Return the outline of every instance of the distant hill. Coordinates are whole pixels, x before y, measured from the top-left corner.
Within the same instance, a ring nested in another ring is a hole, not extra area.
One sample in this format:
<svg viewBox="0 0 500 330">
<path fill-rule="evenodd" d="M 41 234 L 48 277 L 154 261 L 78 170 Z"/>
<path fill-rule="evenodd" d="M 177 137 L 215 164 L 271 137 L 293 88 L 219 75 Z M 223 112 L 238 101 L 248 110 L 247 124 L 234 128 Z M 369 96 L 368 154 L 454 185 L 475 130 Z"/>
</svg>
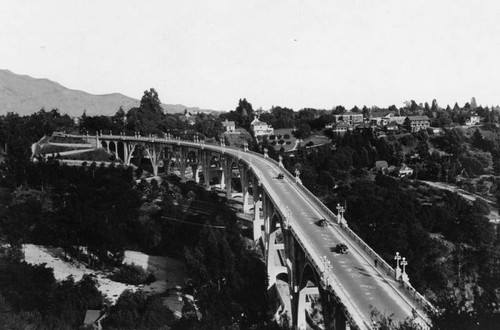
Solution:
<svg viewBox="0 0 500 330">
<path fill-rule="evenodd" d="M 139 106 L 139 100 L 134 99 L 118 93 L 100 95 L 96 95 L 77 90 L 68 89 L 56 82 L 46 79 L 38 79 L 25 75 L 19 75 L 7 70 L 0 70 L 0 116 L 9 112 L 19 113 L 22 116 L 31 114 L 38 111 L 42 108 L 49 110 L 55 108 L 59 109 L 61 113 L 66 113 L 72 116 L 81 116 L 86 109 L 88 115 L 114 115 L 121 105 L 126 111 L 135 106 Z M 186 109 L 191 112 L 210 112 L 213 110 L 205 110 L 194 107 L 188 107 L 178 104 L 173 105 L 169 104 L 162 104 L 163 109 L 169 113 L 173 113 L 182 112 Z"/>
</svg>

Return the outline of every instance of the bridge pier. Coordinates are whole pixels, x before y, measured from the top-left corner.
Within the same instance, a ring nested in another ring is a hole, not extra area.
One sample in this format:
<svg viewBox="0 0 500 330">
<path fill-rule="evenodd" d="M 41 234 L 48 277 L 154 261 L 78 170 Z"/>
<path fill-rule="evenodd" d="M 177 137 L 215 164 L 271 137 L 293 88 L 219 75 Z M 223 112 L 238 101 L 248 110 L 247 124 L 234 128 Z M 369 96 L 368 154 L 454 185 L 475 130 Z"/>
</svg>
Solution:
<svg viewBox="0 0 500 330">
<path fill-rule="evenodd" d="M 249 170 L 245 164 L 241 163 L 239 164 L 240 170 L 240 179 L 242 191 L 243 211 L 243 213 L 250 213 L 249 194 L 248 192 L 249 184 L 248 180 Z"/>
<path fill-rule="evenodd" d="M 201 153 L 201 158 L 202 170 L 204 177 L 204 186 L 206 190 L 209 190 L 210 186 L 210 173 L 209 175 L 210 169 L 210 164 L 211 154 L 205 151 Z"/>
<path fill-rule="evenodd" d="M 233 197 L 232 196 L 232 166 L 234 159 L 228 155 L 226 155 L 224 159 L 224 161 L 222 165 L 223 170 L 223 174 L 225 178 L 225 184 L 226 196 L 229 198 Z"/>
<path fill-rule="evenodd" d="M 221 190 L 225 190 L 226 186 L 226 180 L 224 166 L 222 166 L 218 169 L 221 171 L 220 184 L 220 188 Z"/>
</svg>

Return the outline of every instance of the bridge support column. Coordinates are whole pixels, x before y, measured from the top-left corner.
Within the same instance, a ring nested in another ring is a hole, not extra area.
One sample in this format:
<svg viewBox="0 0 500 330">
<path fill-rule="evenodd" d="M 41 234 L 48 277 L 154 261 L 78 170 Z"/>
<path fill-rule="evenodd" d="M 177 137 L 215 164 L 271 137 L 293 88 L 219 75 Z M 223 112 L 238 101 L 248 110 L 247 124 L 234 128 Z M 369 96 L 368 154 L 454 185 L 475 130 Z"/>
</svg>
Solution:
<svg viewBox="0 0 500 330">
<path fill-rule="evenodd" d="M 245 191 L 243 193 L 243 213 L 250 213 L 250 207 L 249 198 L 248 187 L 245 187 Z"/>
<path fill-rule="evenodd" d="M 262 203 L 262 201 L 258 200 L 254 202 L 254 211 L 253 232 L 253 240 L 255 241 L 261 238 L 262 236 L 262 226 L 264 223 L 263 219 L 261 219 L 260 215 L 260 211 Z"/>
<path fill-rule="evenodd" d="M 225 156 L 225 161 L 222 167 L 223 167 L 223 173 L 225 173 L 225 187 L 227 199 L 232 197 L 232 160 L 229 156 Z"/>
<path fill-rule="evenodd" d="M 199 174 L 199 164 L 194 165 L 190 166 L 192 167 L 192 171 L 194 179 L 194 181 L 198 184 L 200 183 Z"/>
<path fill-rule="evenodd" d="M 328 302 L 324 305 L 327 309 L 323 311 L 323 315 L 326 329 L 342 330 L 346 330 L 347 320 L 343 311 L 340 305 L 334 298 L 331 294 L 328 294 Z"/>
<path fill-rule="evenodd" d="M 263 219 L 264 223 L 263 222 L 263 227 L 260 228 L 263 233 L 262 237 L 265 251 L 267 251 L 269 243 L 270 225 L 271 217 L 274 211 L 273 206 L 268 197 L 264 192 L 262 196 Z"/>
<path fill-rule="evenodd" d="M 123 161 L 125 164 L 125 165 L 129 166 L 130 164 L 128 154 L 128 146 L 127 142 L 123 141 L 123 151 L 124 157 Z"/>
<path fill-rule="evenodd" d="M 188 151 L 186 148 L 180 147 L 180 150 L 176 153 L 176 157 L 179 164 L 179 168 L 181 180 L 182 183 L 186 182 L 185 171 L 186 173 L 187 161 L 187 157 Z"/>
<path fill-rule="evenodd" d="M 249 197 L 248 190 L 249 186 L 248 181 L 248 173 L 249 169 L 247 168 L 245 164 L 239 164 L 240 168 L 240 178 L 242 191 L 243 209 L 243 213 L 249 213 L 250 211 Z"/>
<path fill-rule="evenodd" d="M 202 172 L 203 170 L 204 179 L 204 183 L 205 189 L 209 190 L 210 180 L 210 162 L 211 154 L 207 152 L 202 152 L 201 156 Z"/>
<path fill-rule="evenodd" d="M 220 189 L 223 190 L 225 189 L 226 185 L 226 180 L 224 166 L 221 166 L 220 168 L 221 172 L 220 183 Z"/>
<path fill-rule="evenodd" d="M 130 167 L 131 161 L 135 147 L 135 143 L 128 143 L 126 144 L 127 148 L 127 152 L 126 150 L 127 156 L 126 165 Z"/>
</svg>

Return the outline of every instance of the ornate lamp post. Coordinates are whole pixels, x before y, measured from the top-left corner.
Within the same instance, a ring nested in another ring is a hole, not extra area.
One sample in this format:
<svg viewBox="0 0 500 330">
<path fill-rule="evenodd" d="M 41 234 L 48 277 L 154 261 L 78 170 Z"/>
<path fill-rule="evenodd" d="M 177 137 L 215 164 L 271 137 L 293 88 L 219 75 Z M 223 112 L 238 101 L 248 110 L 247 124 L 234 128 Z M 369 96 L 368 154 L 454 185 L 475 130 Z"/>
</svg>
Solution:
<svg viewBox="0 0 500 330">
<path fill-rule="evenodd" d="M 407 262 L 405 257 L 402 257 L 401 263 L 402 269 L 401 280 L 406 283 L 410 282 L 408 276 L 405 271 L 405 266 L 408 265 L 408 262 Z"/>
<path fill-rule="evenodd" d="M 401 255 L 400 257 L 399 252 L 396 252 L 396 254 L 394 258 L 395 261 L 396 259 L 395 278 L 396 280 L 400 280 L 399 279 L 401 275 L 401 268 L 399 266 L 399 260 L 401 259 Z"/>
<path fill-rule="evenodd" d="M 338 203 L 336 209 L 337 207 L 338 212 L 337 216 L 338 222 L 339 224 L 344 225 L 347 227 L 347 222 L 343 216 L 344 212 L 345 212 L 345 208 L 343 207 Z"/>
<path fill-rule="evenodd" d="M 300 173 L 299 169 L 296 169 L 295 172 L 295 179 L 296 183 L 302 183 L 299 176 L 300 176 Z"/>
<path fill-rule="evenodd" d="M 337 203 L 337 204 L 336 208 L 338 212 L 337 215 L 337 220 L 340 225 L 342 222 L 342 213 L 344 212 L 344 208 L 339 204 L 341 203 Z"/>
</svg>

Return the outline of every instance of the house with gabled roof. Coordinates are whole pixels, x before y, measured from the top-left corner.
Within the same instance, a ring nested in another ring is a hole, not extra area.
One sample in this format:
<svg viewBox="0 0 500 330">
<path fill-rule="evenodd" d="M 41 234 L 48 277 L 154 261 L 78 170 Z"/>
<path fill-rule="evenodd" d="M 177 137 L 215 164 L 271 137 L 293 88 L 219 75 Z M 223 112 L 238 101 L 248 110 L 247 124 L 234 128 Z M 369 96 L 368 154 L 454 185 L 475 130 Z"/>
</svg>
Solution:
<svg viewBox="0 0 500 330">
<path fill-rule="evenodd" d="M 349 112 L 345 112 L 341 114 L 334 115 L 335 121 L 335 123 L 338 123 L 343 122 L 352 125 L 357 123 L 361 123 L 364 121 L 364 117 L 362 113 L 358 113 L 350 111 Z"/>
<path fill-rule="evenodd" d="M 222 121 L 222 125 L 225 129 L 225 132 L 235 132 L 236 128 L 235 123 L 234 121 L 229 121 L 226 119 L 223 123 Z"/>
<path fill-rule="evenodd" d="M 333 125 L 331 129 L 332 129 L 333 133 L 340 135 L 342 135 L 349 131 L 351 131 L 353 130 L 353 126 L 348 124 L 344 122 L 340 122 L 334 125 Z"/>
<path fill-rule="evenodd" d="M 262 122 L 256 117 L 250 124 L 251 131 L 253 132 L 255 137 L 272 135 L 274 134 L 274 130 L 271 125 L 266 124 L 268 123 Z"/>
<path fill-rule="evenodd" d="M 405 120 L 404 125 L 409 131 L 414 132 L 418 132 L 418 131 L 426 129 L 430 127 L 430 119 L 426 116 L 407 116 Z"/>
</svg>

